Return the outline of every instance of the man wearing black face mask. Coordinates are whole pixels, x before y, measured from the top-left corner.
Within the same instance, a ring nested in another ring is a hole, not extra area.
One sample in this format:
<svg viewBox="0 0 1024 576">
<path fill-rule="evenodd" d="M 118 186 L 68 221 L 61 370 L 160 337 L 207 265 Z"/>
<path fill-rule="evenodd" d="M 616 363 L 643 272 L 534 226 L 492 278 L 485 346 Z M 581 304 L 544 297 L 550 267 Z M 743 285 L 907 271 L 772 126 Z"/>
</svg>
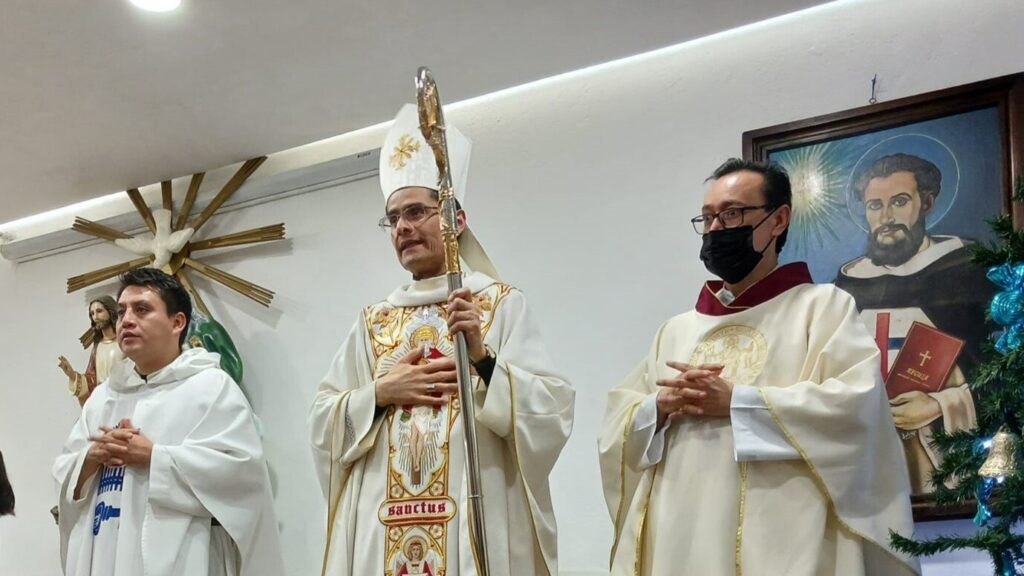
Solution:
<svg viewBox="0 0 1024 576">
<path fill-rule="evenodd" d="M 732 159 L 713 172 L 700 215 L 691 220 L 702 241 L 700 257 L 707 269 L 721 279 L 704 285 L 694 310 L 672 318 L 660 330 L 649 355 L 609 397 L 600 444 L 605 495 L 615 524 L 616 537 L 612 555 L 612 575 L 711 574 L 838 576 L 919 574 L 917 560 L 899 555 L 888 546 L 890 529 L 909 535 L 913 527 L 904 458 L 881 382 L 878 349 L 859 319 L 853 297 L 831 285 L 814 285 L 804 263 L 777 265 L 790 219 L 791 190 L 787 174 L 780 167 Z"/>
</svg>

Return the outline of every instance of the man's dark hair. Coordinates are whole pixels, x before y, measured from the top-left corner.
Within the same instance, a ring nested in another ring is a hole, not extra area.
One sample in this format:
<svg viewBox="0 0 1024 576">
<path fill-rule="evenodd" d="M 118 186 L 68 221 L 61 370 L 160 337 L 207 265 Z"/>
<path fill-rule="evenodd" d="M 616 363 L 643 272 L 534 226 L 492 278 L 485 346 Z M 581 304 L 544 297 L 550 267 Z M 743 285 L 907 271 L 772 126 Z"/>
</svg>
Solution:
<svg viewBox="0 0 1024 576">
<path fill-rule="evenodd" d="M 428 188 L 429 194 L 432 199 L 439 202 L 439 191 L 435 189 Z M 461 210 L 463 209 L 459 200 L 455 199 L 456 210 Z M 385 214 L 387 211 L 387 203 L 390 199 L 390 195 L 385 204 Z M 397 192 L 398 190 L 394 191 Z"/>
<path fill-rule="evenodd" d="M 129 286 L 150 287 L 158 292 L 167 309 L 168 316 L 172 316 L 180 312 L 184 314 L 186 321 L 185 326 L 179 336 L 179 347 L 184 344 L 191 320 L 192 310 L 192 303 L 189 294 L 177 279 L 157 269 L 145 267 L 132 270 L 120 275 L 121 286 L 118 292 L 118 301 L 125 288 Z"/>
<path fill-rule="evenodd" d="M 861 173 L 855 182 L 855 189 L 859 197 L 863 201 L 866 188 L 873 178 L 884 178 L 898 172 L 910 172 L 914 177 L 920 195 L 930 194 L 937 197 L 941 190 L 941 172 L 936 165 L 929 161 L 911 154 L 898 153 L 879 158 L 868 169 Z"/>
<path fill-rule="evenodd" d="M 766 210 L 773 210 L 782 206 L 792 206 L 792 189 L 787 171 L 780 165 L 774 162 L 758 162 L 734 158 L 730 158 L 718 167 L 706 181 L 715 180 L 732 173 L 743 171 L 750 171 L 760 174 L 764 179 L 764 186 L 762 190 L 765 200 Z M 778 238 L 776 244 L 776 253 L 781 252 L 788 236 L 788 226 Z"/>
<path fill-rule="evenodd" d="M 92 305 L 99 302 L 107 312 L 112 326 L 116 326 L 118 315 L 118 309 L 116 300 L 112 297 L 108 295 L 103 295 L 89 302 L 90 318 Z M 103 337 L 102 331 L 93 323 L 93 343 L 97 344 L 102 341 Z"/>
<path fill-rule="evenodd" d="M 13 491 L 9 481 L 3 459 L 2 453 L 0 453 L 0 516 L 13 515 L 15 507 L 15 499 Z"/>
</svg>

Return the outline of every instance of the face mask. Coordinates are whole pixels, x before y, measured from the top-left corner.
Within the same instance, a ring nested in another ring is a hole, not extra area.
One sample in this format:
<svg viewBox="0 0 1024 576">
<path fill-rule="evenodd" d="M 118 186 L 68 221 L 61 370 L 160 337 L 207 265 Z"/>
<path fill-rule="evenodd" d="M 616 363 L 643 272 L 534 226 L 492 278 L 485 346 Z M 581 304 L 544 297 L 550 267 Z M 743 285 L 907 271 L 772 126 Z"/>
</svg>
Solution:
<svg viewBox="0 0 1024 576">
<path fill-rule="evenodd" d="M 703 235 L 703 243 L 700 253 L 700 258 L 708 271 L 730 284 L 735 284 L 747 277 L 763 258 L 763 253 L 774 243 L 770 241 L 760 252 L 753 247 L 753 232 L 771 216 L 775 209 L 773 209 L 756 225 L 717 230 Z"/>
</svg>

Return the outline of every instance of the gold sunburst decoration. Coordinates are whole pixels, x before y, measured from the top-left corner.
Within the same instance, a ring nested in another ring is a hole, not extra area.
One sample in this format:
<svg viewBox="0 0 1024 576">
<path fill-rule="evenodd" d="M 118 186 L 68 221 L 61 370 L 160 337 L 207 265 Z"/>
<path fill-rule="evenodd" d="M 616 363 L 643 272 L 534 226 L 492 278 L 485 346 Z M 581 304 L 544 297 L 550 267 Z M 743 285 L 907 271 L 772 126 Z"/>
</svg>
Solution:
<svg viewBox="0 0 1024 576">
<path fill-rule="evenodd" d="M 195 254 L 209 250 L 285 239 L 285 227 L 282 223 L 200 240 L 194 238 L 202 227 L 260 166 L 268 158 L 264 156 L 246 161 L 198 215 L 190 221 L 191 215 L 205 172 L 192 174 L 184 202 L 180 207 L 175 219 L 171 181 L 161 181 L 162 207 L 156 211 L 151 211 L 137 187 L 126 192 L 150 232 L 137 237 L 77 216 L 71 229 L 98 238 L 109 241 L 141 256 L 138 258 L 72 277 L 67 279 L 67 294 L 74 292 L 140 267 L 151 266 L 161 269 L 177 278 L 191 295 L 197 308 L 209 316 L 209 310 L 189 276 L 190 272 L 195 272 L 223 285 L 268 308 L 275 292 L 200 261 Z M 81 337 L 83 345 L 87 346 L 93 335 L 91 330 Z"/>
</svg>

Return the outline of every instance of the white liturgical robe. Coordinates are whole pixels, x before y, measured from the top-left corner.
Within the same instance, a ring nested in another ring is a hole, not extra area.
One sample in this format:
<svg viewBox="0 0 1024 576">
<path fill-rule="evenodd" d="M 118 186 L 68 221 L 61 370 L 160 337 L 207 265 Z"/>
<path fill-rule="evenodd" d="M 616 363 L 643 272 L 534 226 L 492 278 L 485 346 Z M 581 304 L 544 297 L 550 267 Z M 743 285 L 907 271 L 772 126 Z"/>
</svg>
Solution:
<svg viewBox="0 0 1024 576">
<path fill-rule="evenodd" d="M 906 465 L 880 378 L 879 352 L 860 320 L 852 297 L 831 285 L 813 285 L 804 263 L 781 266 L 726 305 L 716 297 L 722 282 L 707 283 L 694 310 L 672 318 L 660 329 L 648 357 L 609 396 L 600 443 L 602 474 L 606 500 L 616 528 L 611 561 L 612 575 L 860 576 L 899 576 L 919 573 L 917 561 L 894 552 L 889 545 L 889 529 L 909 536 L 913 530 Z M 635 421 L 657 390 L 656 381 L 677 376 L 667 361 L 723 364 L 722 377 L 735 385 L 730 417 L 682 417 L 657 435 Z"/>
<path fill-rule="evenodd" d="M 132 361 L 116 362 L 108 380 L 93 392 L 52 470 L 59 489 L 59 513 L 62 562 L 66 576 L 201 576 L 236 573 L 245 576 L 278 576 L 285 574 L 266 464 L 251 408 L 237 385 L 219 367 L 219 355 L 194 348 L 183 353 L 169 365 L 144 378 L 137 374 Z M 100 426 L 114 427 L 126 418 L 154 443 L 150 467 L 101 468 L 85 482 L 77 500 L 74 493 L 93 435 L 100 433 Z"/>
<path fill-rule="evenodd" d="M 313 451 L 328 504 L 327 544 L 324 573 L 333 576 L 393 576 L 422 573 L 468 576 L 476 573 L 467 526 L 464 439 L 457 393 L 439 407 L 415 406 L 377 408 L 375 382 L 403 356 L 416 349 L 428 349 L 427 359 L 454 354 L 447 330 L 447 285 L 444 276 L 418 281 L 395 291 L 384 301 L 365 308 L 321 383 L 310 416 Z M 483 313 L 484 340 L 497 357 L 489 384 L 474 376 L 475 402 L 490 572 L 494 576 L 557 574 L 555 522 L 547 478 L 572 429 L 574 389 L 552 369 L 550 360 L 520 292 L 481 273 L 471 273 L 463 279 Z"/>
</svg>

